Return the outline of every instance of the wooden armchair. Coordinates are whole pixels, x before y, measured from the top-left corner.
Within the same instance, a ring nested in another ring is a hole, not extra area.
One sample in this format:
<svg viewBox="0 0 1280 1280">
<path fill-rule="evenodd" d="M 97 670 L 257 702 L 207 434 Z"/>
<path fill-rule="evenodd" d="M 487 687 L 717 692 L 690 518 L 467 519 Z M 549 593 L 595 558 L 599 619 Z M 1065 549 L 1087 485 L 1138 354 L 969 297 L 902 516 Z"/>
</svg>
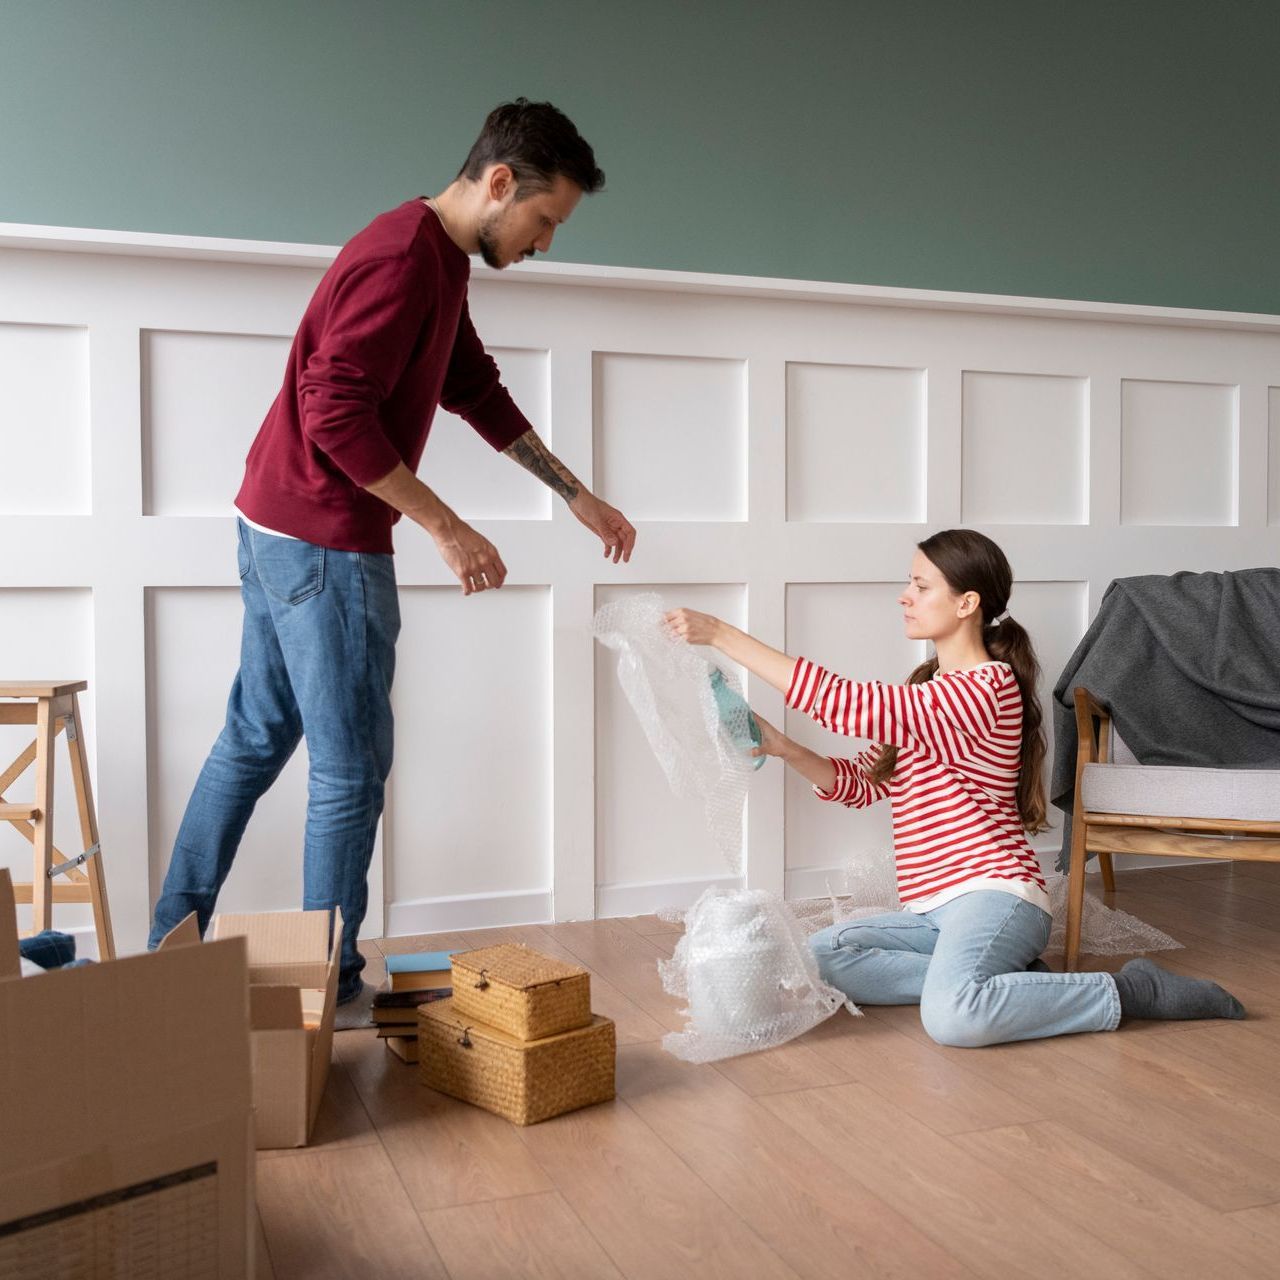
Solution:
<svg viewBox="0 0 1280 1280">
<path fill-rule="evenodd" d="M 1068 888 L 1064 968 L 1074 971 L 1078 962 L 1087 856 L 1097 852 L 1105 891 L 1115 890 L 1112 856 L 1117 853 L 1269 861 L 1280 861 L 1280 771 L 1140 765 L 1114 732 L 1109 712 L 1088 690 L 1078 686 L 1074 691 L 1078 744 Z"/>
</svg>

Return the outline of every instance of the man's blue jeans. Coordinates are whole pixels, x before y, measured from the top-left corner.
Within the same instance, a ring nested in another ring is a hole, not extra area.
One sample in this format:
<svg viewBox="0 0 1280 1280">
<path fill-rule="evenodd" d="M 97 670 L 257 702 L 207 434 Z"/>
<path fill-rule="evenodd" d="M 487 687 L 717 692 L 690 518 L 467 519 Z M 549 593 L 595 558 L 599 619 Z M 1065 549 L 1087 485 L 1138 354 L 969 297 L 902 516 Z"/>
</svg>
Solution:
<svg viewBox="0 0 1280 1280">
<path fill-rule="evenodd" d="M 238 520 L 238 564 L 244 608 L 240 667 L 230 694 L 225 725 L 201 771 L 182 821 L 148 941 L 151 947 L 192 910 L 203 934 L 256 802 L 272 784 L 304 736 L 309 756 L 309 787 L 303 855 L 304 909 L 341 908 L 344 925 L 339 1001 L 359 993 L 364 962 L 355 943 L 367 906 L 367 874 L 392 759 L 393 725 L 390 697 L 400 617 L 392 556 L 341 551 L 260 532 Z"/>
<path fill-rule="evenodd" d="M 888 913 L 829 927 L 810 939 L 823 978 L 859 1005 L 920 1004 L 923 1027 L 938 1044 L 973 1047 L 1080 1032 L 1114 1030 L 1120 1021 L 1119 995 L 1111 974 L 1098 972 L 1076 973 L 1025 972 L 1047 945 L 1053 921 L 1046 911 L 1014 895 L 999 891 L 975 891 L 961 895 L 933 911 Z"/>
</svg>

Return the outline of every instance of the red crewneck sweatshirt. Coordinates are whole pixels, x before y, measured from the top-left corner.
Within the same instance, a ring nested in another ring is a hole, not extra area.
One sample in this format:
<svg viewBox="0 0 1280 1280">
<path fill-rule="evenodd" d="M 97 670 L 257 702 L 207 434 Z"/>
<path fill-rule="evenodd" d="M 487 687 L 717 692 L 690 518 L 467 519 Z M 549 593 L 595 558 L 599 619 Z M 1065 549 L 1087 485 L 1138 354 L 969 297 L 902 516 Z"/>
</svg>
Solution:
<svg viewBox="0 0 1280 1280">
<path fill-rule="evenodd" d="M 500 381 L 498 369 L 475 334 L 467 304 L 470 258 L 451 241 L 433 210 L 419 197 L 379 216 L 345 246 L 322 279 L 305 312 L 290 351 L 283 384 L 250 450 L 236 507 L 253 522 L 331 549 L 391 553 L 391 527 L 400 514 L 361 487 L 389 475 L 400 461 L 416 472 L 438 404 L 462 417 L 495 449 L 504 449 L 531 427 Z"/>
</svg>

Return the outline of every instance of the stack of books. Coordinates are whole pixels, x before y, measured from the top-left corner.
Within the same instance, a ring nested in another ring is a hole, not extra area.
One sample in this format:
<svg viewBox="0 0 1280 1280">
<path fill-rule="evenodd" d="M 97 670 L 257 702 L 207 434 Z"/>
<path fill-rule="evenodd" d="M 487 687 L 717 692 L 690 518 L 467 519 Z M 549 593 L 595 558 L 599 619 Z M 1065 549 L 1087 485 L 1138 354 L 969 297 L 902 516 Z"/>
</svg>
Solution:
<svg viewBox="0 0 1280 1280">
<path fill-rule="evenodd" d="M 418 1007 L 452 996 L 451 951 L 399 953 L 386 957 L 387 983 L 374 995 L 371 1017 L 378 1029 L 377 1036 L 384 1039 L 389 1050 L 406 1062 L 418 1062 Z"/>
</svg>

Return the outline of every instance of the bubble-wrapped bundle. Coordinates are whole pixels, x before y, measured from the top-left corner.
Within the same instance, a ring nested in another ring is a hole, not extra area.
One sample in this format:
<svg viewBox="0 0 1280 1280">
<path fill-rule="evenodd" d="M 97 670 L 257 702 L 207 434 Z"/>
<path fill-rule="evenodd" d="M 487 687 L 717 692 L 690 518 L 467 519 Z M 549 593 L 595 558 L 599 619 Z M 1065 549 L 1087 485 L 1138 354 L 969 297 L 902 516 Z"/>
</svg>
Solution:
<svg viewBox="0 0 1280 1280">
<path fill-rule="evenodd" d="M 723 891 L 709 888 L 684 915 L 685 930 L 670 960 L 660 962 L 659 969 L 666 991 L 688 1001 L 686 1029 L 664 1036 L 664 1048 L 682 1060 L 701 1063 L 775 1047 L 807 1031 L 843 1007 L 859 1012 L 840 992 L 822 981 L 803 929 L 780 898 L 763 890 Z"/>
<path fill-rule="evenodd" d="M 601 606 L 594 617 L 593 632 L 603 645 L 618 652 L 618 679 L 673 792 L 682 797 L 700 797 L 704 802 L 708 829 L 734 875 L 743 873 L 743 816 L 749 778 L 764 760 L 749 754 L 753 743 L 759 743 L 759 728 L 742 696 L 738 679 L 719 670 L 699 652 L 671 634 L 664 623 L 665 605 L 655 592 Z"/>
</svg>

